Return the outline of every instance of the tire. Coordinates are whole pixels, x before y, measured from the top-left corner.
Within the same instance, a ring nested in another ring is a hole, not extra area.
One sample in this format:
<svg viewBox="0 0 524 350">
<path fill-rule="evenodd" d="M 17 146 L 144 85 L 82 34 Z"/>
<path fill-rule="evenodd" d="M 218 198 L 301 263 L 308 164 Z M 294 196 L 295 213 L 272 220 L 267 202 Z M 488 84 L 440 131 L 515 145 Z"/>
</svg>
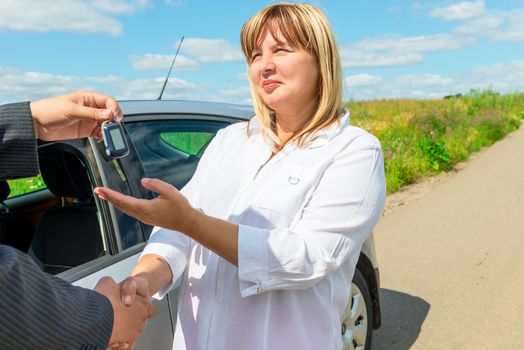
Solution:
<svg viewBox="0 0 524 350">
<path fill-rule="evenodd" d="M 371 346 L 373 325 L 373 312 L 370 292 L 366 280 L 358 269 L 356 268 L 351 287 L 351 295 L 343 315 L 341 324 L 342 338 L 342 350 L 370 350 Z"/>
</svg>

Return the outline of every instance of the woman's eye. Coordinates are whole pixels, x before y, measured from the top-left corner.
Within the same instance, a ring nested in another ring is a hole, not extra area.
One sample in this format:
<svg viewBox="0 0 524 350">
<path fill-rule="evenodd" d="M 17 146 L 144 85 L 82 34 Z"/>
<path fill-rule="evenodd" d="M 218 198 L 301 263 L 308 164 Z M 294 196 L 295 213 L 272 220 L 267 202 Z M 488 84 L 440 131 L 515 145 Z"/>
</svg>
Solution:
<svg viewBox="0 0 524 350">
<path fill-rule="evenodd" d="M 253 61 L 254 61 L 260 57 L 261 56 L 260 53 L 254 53 L 256 54 L 252 54 L 251 59 Z"/>
<path fill-rule="evenodd" d="M 292 49 L 288 47 L 277 47 L 275 50 L 275 52 L 286 53 L 292 52 Z"/>
</svg>

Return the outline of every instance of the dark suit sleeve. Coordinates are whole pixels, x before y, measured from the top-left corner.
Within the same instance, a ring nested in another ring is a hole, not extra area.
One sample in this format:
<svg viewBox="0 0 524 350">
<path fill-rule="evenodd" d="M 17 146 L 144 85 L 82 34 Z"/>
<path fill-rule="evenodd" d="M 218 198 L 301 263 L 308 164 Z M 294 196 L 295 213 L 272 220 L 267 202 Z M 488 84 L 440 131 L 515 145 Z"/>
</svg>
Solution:
<svg viewBox="0 0 524 350">
<path fill-rule="evenodd" d="M 105 296 L 90 290 L 74 286 L 54 276 L 46 274 L 39 269 L 30 257 L 8 246 L 0 245 L 0 350 L 37 349 L 67 349 L 78 350 L 82 349 L 99 350 L 106 349 L 111 335 L 113 323 L 113 310 L 110 302 Z"/>
<path fill-rule="evenodd" d="M 29 102 L 9 104 L 0 106 L 0 179 L 10 179 L 28 177 L 37 175 L 39 171 L 35 136 L 32 117 L 29 106 Z"/>
</svg>

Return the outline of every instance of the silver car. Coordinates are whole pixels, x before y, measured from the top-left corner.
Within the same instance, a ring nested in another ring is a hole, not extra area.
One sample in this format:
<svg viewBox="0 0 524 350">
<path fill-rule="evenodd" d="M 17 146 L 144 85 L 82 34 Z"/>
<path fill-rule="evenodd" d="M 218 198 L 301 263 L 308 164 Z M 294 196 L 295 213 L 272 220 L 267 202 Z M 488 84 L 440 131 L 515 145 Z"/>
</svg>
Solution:
<svg viewBox="0 0 524 350">
<path fill-rule="evenodd" d="M 3 204 L 18 221 L 6 235 L 17 248 L 28 252 L 43 269 L 77 285 L 92 289 L 101 276 L 111 276 L 119 282 L 129 275 L 153 228 L 121 213 L 91 194 L 94 186 L 106 186 L 127 194 L 144 198 L 152 198 L 152 194 L 142 188 L 139 182 L 143 176 L 159 178 L 181 188 L 190 180 L 205 149 L 218 130 L 232 123 L 249 119 L 254 113 L 251 106 L 189 101 L 121 101 L 125 127 L 130 147 L 129 155 L 116 161 L 106 158 L 101 142 L 92 139 L 40 143 L 39 148 L 41 174 L 47 188 L 5 200 Z M 352 293 L 342 320 L 340 330 L 344 349 L 370 349 L 373 329 L 380 327 L 379 278 L 372 234 L 363 246 L 351 288 Z M 171 349 L 177 309 L 178 286 L 162 300 L 155 302 L 157 312 L 135 344 L 135 349 Z M 23 223 L 24 234 L 13 239 L 14 232 L 21 232 Z"/>
</svg>

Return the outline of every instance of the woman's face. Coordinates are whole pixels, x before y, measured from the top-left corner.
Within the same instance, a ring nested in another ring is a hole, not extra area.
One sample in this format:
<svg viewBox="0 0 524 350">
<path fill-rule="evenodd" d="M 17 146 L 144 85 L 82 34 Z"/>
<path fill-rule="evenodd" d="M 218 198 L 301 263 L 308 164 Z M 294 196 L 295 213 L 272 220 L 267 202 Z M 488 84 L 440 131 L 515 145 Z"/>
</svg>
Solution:
<svg viewBox="0 0 524 350">
<path fill-rule="evenodd" d="M 303 49 L 297 48 L 287 43 L 284 37 L 278 32 L 275 39 L 267 29 L 262 35 L 259 46 L 253 51 L 249 68 L 250 77 L 256 91 L 260 95 L 267 106 L 279 114 L 294 113 L 306 107 L 310 107 L 312 102 L 316 100 L 318 92 L 318 77 L 319 68 L 314 56 Z"/>
</svg>

